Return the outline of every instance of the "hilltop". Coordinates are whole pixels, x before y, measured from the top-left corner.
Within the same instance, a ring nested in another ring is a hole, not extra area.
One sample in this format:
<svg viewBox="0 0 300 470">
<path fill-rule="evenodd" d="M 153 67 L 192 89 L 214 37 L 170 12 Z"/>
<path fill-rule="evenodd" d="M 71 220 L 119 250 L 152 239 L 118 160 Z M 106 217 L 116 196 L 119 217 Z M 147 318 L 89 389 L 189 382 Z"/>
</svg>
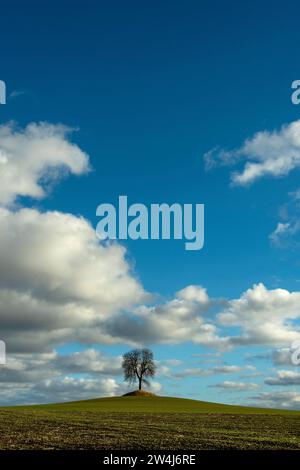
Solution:
<svg viewBox="0 0 300 470">
<path fill-rule="evenodd" d="M 246 414 L 299 414 L 300 417 L 300 412 L 288 410 L 269 409 L 263 408 L 240 406 L 201 401 L 191 399 L 159 396 L 145 391 L 134 391 L 119 397 L 109 397 L 53 404 L 38 405 L 15 407 L 13 409 L 64 411 L 116 412 L 132 413 L 134 412 L 153 413 L 213 413 Z"/>
<path fill-rule="evenodd" d="M 153 393 L 142 390 L 137 390 L 130 392 L 123 395 L 121 396 L 126 397 L 130 397 L 128 396 L 135 397 L 153 397 L 157 396 Z"/>
</svg>

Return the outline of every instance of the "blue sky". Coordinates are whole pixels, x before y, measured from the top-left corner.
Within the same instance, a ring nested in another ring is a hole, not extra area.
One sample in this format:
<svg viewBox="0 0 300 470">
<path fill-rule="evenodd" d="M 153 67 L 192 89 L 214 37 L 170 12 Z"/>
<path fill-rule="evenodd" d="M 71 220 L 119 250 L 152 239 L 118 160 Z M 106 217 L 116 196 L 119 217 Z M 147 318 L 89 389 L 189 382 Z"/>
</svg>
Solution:
<svg viewBox="0 0 300 470">
<path fill-rule="evenodd" d="M 172 315 L 173 300 L 189 310 L 189 329 L 199 314 L 205 325 L 213 325 L 219 338 L 243 337 L 244 340 L 232 341 L 227 349 L 206 339 L 202 330 L 200 340 L 183 334 L 180 340 L 174 335 L 134 339 L 151 345 L 162 368 L 156 381 L 164 386 L 161 393 L 230 403 L 255 403 L 269 406 L 297 406 L 298 369 L 286 362 L 271 361 L 277 351 L 288 354 L 292 339 L 297 339 L 298 316 L 294 313 L 300 305 L 298 219 L 299 212 L 295 194 L 299 188 L 298 148 L 290 135 L 300 133 L 297 124 L 285 135 L 282 124 L 298 123 L 300 108 L 291 103 L 291 82 L 300 77 L 297 44 L 299 43 L 298 6 L 295 1 L 283 6 L 281 2 L 53 2 L 43 5 L 30 1 L 21 6 L 17 1 L 1 7 L 4 24 L 1 26 L 1 79 L 6 81 L 8 97 L 6 105 L 0 107 L 0 118 L 3 126 L 13 119 L 21 134 L 29 123 L 45 122 L 57 126 L 60 123 L 78 130 L 69 136 L 58 132 L 60 141 L 75 143 L 89 155 L 91 171 L 86 173 L 82 167 L 76 174 L 64 179 L 47 191 L 47 197 L 23 197 L 15 189 L 12 205 L 2 204 L 17 218 L 22 206 L 35 210 L 37 219 L 48 210 L 85 217 L 95 229 L 96 207 L 103 202 L 116 203 L 120 194 L 128 195 L 129 203 L 205 203 L 205 246 L 200 252 L 186 251 L 181 241 L 129 241 L 122 244 L 127 253 L 117 254 L 132 269 L 122 274 L 139 285 L 122 309 L 119 304 L 107 307 L 105 330 L 111 332 L 109 340 L 99 334 L 96 339 L 78 322 L 78 328 L 83 334 L 65 335 L 60 332 L 47 351 L 14 346 L 19 342 L 4 322 L 2 328 L 9 354 L 32 376 L 45 366 L 31 364 L 39 355 L 55 350 L 55 354 L 68 356 L 93 350 L 87 357 L 87 372 L 74 366 L 66 370 L 56 357 L 47 358 L 51 362 L 51 374 L 43 376 L 43 384 L 26 376 L 15 394 L 11 390 L 13 379 L 4 378 L 8 386 L 2 398 L 3 402 L 67 399 L 77 393 L 97 395 L 98 381 L 104 394 L 119 391 L 116 384 L 122 383 L 117 368 L 114 374 L 88 369 L 93 361 L 102 361 L 94 352 L 116 357 L 131 347 L 129 334 L 122 337 L 111 324 L 112 318 L 136 315 L 136 309 L 153 307 L 156 315 Z M 276 131 L 281 151 L 275 150 L 270 133 L 265 138 L 261 160 L 270 167 L 281 158 L 285 159 L 282 170 L 277 176 L 272 168 L 245 184 L 232 184 L 233 171 L 242 174 L 247 164 L 259 161 L 255 148 L 252 154 L 240 150 L 257 132 Z M 2 287 L 37 295 L 33 284 L 19 279 L 20 265 L 11 282 L 2 276 Z M 176 295 L 188 286 L 201 286 L 207 289 L 208 301 L 198 300 L 197 291 L 192 300 L 184 294 Z M 262 317 L 252 320 L 263 332 L 259 339 L 251 337 L 248 319 L 261 309 Z M 206 170 L 203 156 L 216 147 L 214 169 Z M 24 169 L 20 160 L 25 156 L 14 146 L 20 174 Z M 284 327 L 277 335 L 268 335 L 273 319 L 276 327 Z M 23 327 L 15 328 L 20 336 L 31 321 L 24 315 Z M 269 378 L 281 374 L 278 385 L 268 385 Z M 151 300 L 140 299 L 140 289 L 152 295 Z M 235 324 L 216 315 L 235 315 Z M 229 163 L 225 166 L 222 149 L 230 152 Z M 43 301 L 49 301 L 43 289 L 37 294 Z M 39 326 L 29 333 L 43 337 Z M 262 282 L 266 290 L 258 290 L 252 286 Z M 71 242 L 61 234 L 60 243 L 63 245 Z M 0 250 L 6 251 L 8 241 L 4 238 Z M 104 271 L 107 281 L 111 273 L 108 265 Z M 279 223 L 282 231 L 271 239 Z M 280 326 L 276 326 L 276 310 L 281 318 Z M 47 160 L 43 168 L 43 177 L 47 178 Z M 220 372 L 223 365 L 236 367 Z M 259 294 L 259 306 L 252 307 Z M 87 308 L 82 299 L 78 308 Z M 184 321 L 173 327 L 184 328 Z M 47 251 L 47 233 L 43 250 Z M 252 289 L 244 301 L 242 295 Z M 76 173 L 68 163 L 69 173 Z M 22 222 L 18 226 L 22 234 Z"/>
</svg>

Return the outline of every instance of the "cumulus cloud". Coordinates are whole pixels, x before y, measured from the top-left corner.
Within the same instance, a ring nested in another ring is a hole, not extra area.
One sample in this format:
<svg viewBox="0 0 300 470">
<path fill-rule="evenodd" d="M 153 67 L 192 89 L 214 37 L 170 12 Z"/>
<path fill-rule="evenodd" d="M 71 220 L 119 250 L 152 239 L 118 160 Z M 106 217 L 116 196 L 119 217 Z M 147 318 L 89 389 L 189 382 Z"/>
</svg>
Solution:
<svg viewBox="0 0 300 470">
<path fill-rule="evenodd" d="M 92 375 L 96 377 L 105 376 L 122 376 L 122 370 L 121 366 L 122 358 L 119 356 L 107 356 L 99 351 L 92 348 L 91 348 L 69 354 L 59 354 L 54 350 L 48 353 L 23 353 L 9 354 L 5 365 L 1 366 L 0 383 L 5 383 L 9 382 L 16 383 L 26 383 L 28 384 L 63 375 L 85 374 Z"/>
<path fill-rule="evenodd" d="M 269 377 L 264 380 L 265 384 L 270 385 L 290 386 L 295 385 L 300 385 L 300 372 L 293 371 L 289 370 L 280 370 L 276 372 L 276 376 L 274 377 Z"/>
<path fill-rule="evenodd" d="M 293 343 L 288 347 L 284 347 L 276 349 L 270 350 L 265 351 L 257 354 L 247 354 L 246 356 L 247 360 L 255 361 L 260 360 L 267 360 L 272 361 L 274 366 L 290 366 L 288 367 L 298 365 L 293 363 L 292 359 L 294 354 L 295 354 L 299 351 L 300 343 L 297 341 Z"/>
<path fill-rule="evenodd" d="M 65 126 L 46 123 L 32 123 L 22 129 L 11 123 L 0 126 L 0 317 L 1 339 L 5 340 L 7 348 L 7 365 L 2 367 L 0 380 L 11 401 L 18 397 L 20 401 L 28 400 L 29 396 L 52 399 L 52 395 L 62 399 L 90 396 L 93 392 L 111 394 L 123 389 L 112 377 L 120 374 L 121 357 L 107 358 L 91 348 L 68 356 L 62 356 L 53 351 L 53 347 L 70 342 L 91 343 L 112 343 L 122 340 L 109 332 L 106 323 L 122 317 L 123 311 L 131 310 L 146 299 L 145 291 L 130 266 L 125 248 L 116 243 L 100 243 L 91 224 L 82 217 L 55 211 L 43 212 L 14 205 L 18 198 L 23 196 L 40 199 L 46 196 L 50 185 L 67 174 L 81 175 L 89 170 L 89 156 L 70 140 L 72 129 Z M 194 296 L 201 296 L 197 300 L 204 303 L 208 300 L 204 292 L 188 290 L 181 295 L 187 297 L 186 302 L 192 302 Z M 159 391 L 160 385 L 154 382 L 152 388 Z M 73 374 L 84 374 L 86 377 L 77 377 Z"/>
<path fill-rule="evenodd" d="M 148 344 L 155 343 L 174 344 L 189 341 L 207 346 L 223 349 L 227 349 L 227 339 L 219 336 L 217 328 L 213 321 L 208 319 L 207 310 L 215 304 L 208 296 L 205 289 L 200 286 L 189 286 L 177 293 L 174 299 L 162 304 L 151 306 L 143 306 L 137 309 L 130 315 L 125 315 L 107 322 L 107 332 L 113 336 L 133 343 Z"/>
<path fill-rule="evenodd" d="M 211 385 L 209 386 L 211 387 L 237 391 L 246 391 L 253 390 L 258 388 L 258 384 L 249 382 L 241 382 L 229 381 L 225 381 L 223 382 Z"/>
<path fill-rule="evenodd" d="M 187 368 L 185 369 L 174 373 L 174 377 L 177 378 L 196 377 L 203 377 L 212 375 L 213 373 L 212 369 L 198 368 Z"/>
<path fill-rule="evenodd" d="M 17 386 L 24 386 L 29 387 L 34 383 L 54 376 L 58 374 L 56 367 L 54 365 L 57 358 L 57 352 L 52 351 L 48 353 L 22 354 L 8 354 L 5 365 L 0 366 L 0 377 L 1 389 L 4 384 L 9 384 Z"/>
<path fill-rule="evenodd" d="M 68 340 L 78 340 L 86 342 L 108 341 L 101 325 L 103 320 L 114 315 L 122 309 L 130 308 L 144 298 L 144 292 L 141 285 L 132 274 L 126 258 L 126 249 L 117 244 L 105 245 L 100 244 L 92 227 L 85 219 L 68 214 L 53 212 L 41 213 L 32 209 L 23 209 L 13 212 L 3 208 L 0 211 L 0 266 L 0 326 L 3 338 L 7 343 L 8 351 L 20 351 L 41 350 Z"/>
<path fill-rule="evenodd" d="M 72 129 L 62 125 L 56 125 L 43 122 L 29 124 L 23 130 L 12 123 L 0 125 L 0 205 L 7 205 L 12 204 L 18 196 L 27 196 L 39 199 L 45 197 L 45 188 L 66 173 L 71 173 L 77 175 L 87 172 L 89 168 L 89 156 L 69 139 Z"/>
<path fill-rule="evenodd" d="M 255 367 L 251 365 L 245 365 L 241 366 L 235 365 L 230 365 L 224 364 L 226 365 L 217 366 L 213 368 L 214 373 L 217 374 L 225 374 L 238 373 L 244 371 L 254 371 L 255 369 Z"/>
<path fill-rule="evenodd" d="M 281 365 L 282 366 L 284 365 L 291 366 L 293 365 L 292 360 L 292 355 L 294 350 L 291 346 L 290 348 L 282 348 L 275 350 L 271 352 L 271 357 L 272 361 L 275 366 Z"/>
<path fill-rule="evenodd" d="M 105 356 L 100 352 L 92 348 L 88 348 L 88 349 L 68 355 L 57 355 L 54 362 L 54 367 L 61 371 L 63 373 L 91 373 L 97 375 L 122 375 L 122 356 L 113 357 Z"/>
<path fill-rule="evenodd" d="M 234 374 L 239 373 L 245 371 L 256 371 L 255 367 L 250 365 L 241 365 L 243 366 L 235 365 L 229 365 L 225 364 L 223 365 L 217 366 L 210 368 L 188 368 L 178 372 L 174 374 L 174 377 L 182 378 L 187 377 L 208 376 L 222 374 Z"/>
<path fill-rule="evenodd" d="M 177 298 L 183 301 L 194 303 L 196 303 L 203 306 L 203 307 L 208 306 L 211 304 L 211 300 L 210 300 L 208 295 L 206 289 L 200 286 L 194 285 L 190 285 L 177 292 Z"/>
<path fill-rule="evenodd" d="M 50 353 L 10 354 L 7 359 L 7 364 L 0 367 L 0 401 L 1 405 L 17 403 L 28 403 L 53 402 L 92 398 L 102 396 L 112 396 L 121 395 L 131 390 L 132 386 L 123 380 L 123 375 L 121 366 L 122 358 L 118 356 L 108 356 L 95 349 L 90 348 L 82 351 L 61 355 L 54 351 Z M 162 389 L 161 384 L 155 380 L 146 388 L 154 393 L 160 393 Z M 158 377 L 163 374 L 165 370 L 158 370 Z M 7 391 L 1 394 L 3 390 Z"/>
<path fill-rule="evenodd" d="M 266 130 L 258 132 L 252 137 L 246 140 L 240 148 L 228 151 L 217 148 L 207 152 L 204 156 L 204 160 L 208 169 L 218 165 L 231 165 L 237 162 L 245 162 L 244 168 L 240 171 L 233 172 L 231 178 L 233 183 L 239 185 L 245 185 L 250 184 L 265 176 L 279 177 L 288 175 L 294 169 L 300 167 L 300 119 L 289 124 L 284 125 L 279 129 L 271 132 Z"/>
<path fill-rule="evenodd" d="M 83 219 L 66 214 L 56 213 L 40 213 L 28 208 L 14 213 L 0 208 L 0 222 L 4 230 L 0 234 L 0 262 L 6 271 L 0 272 L 0 325 L 2 333 L 10 351 L 24 352 L 48 350 L 58 344 L 69 341 L 76 341 L 84 343 L 127 343 L 137 345 L 155 343 L 165 343 L 174 344 L 187 341 L 223 349 L 227 348 L 227 339 L 220 336 L 212 318 L 208 320 L 205 316 L 212 303 L 204 289 L 198 286 L 189 286 L 176 294 L 174 299 L 161 305 L 133 307 L 144 300 L 146 295 L 141 285 L 131 271 L 127 261 L 125 249 L 118 244 L 106 245 L 99 244 L 92 227 Z M 14 237 L 9 236 L 14 231 Z"/>
<path fill-rule="evenodd" d="M 284 289 L 269 290 L 261 283 L 248 290 L 238 299 L 231 300 L 228 307 L 223 312 L 218 315 L 218 320 L 223 326 L 240 328 L 240 334 L 230 338 L 230 344 L 235 345 L 260 344 L 266 345 L 270 344 L 283 345 L 288 344 L 300 338 L 300 333 L 299 328 L 294 322 L 300 317 L 300 292 L 290 292 Z"/>
<path fill-rule="evenodd" d="M 116 396 L 119 386 L 115 379 L 109 378 L 98 379 L 90 378 L 77 378 L 66 376 L 58 379 L 50 379 L 36 385 L 33 389 L 33 395 L 38 396 L 43 402 L 43 396 L 46 401 L 55 401 L 60 402 L 72 400 L 96 398 L 100 396 Z"/>
<path fill-rule="evenodd" d="M 62 304 L 72 301 L 84 302 L 101 305 L 101 312 L 110 312 L 128 303 L 126 299 L 140 293 L 139 286 L 135 280 L 128 275 L 130 269 L 125 257 L 126 249 L 117 244 L 105 245 L 100 244 L 93 228 L 86 219 L 69 214 L 57 212 L 49 212 L 41 213 L 32 209 L 22 209 L 16 212 L 11 212 L 5 209 L 0 209 L 0 263 L 2 268 L 0 274 L 0 282 L 2 286 L 11 289 L 29 291 L 37 297 Z"/>
<path fill-rule="evenodd" d="M 178 359 L 173 358 L 171 359 L 166 359 L 160 362 L 166 365 L 167 366 L 179 366 L 183 364 L 183 361 Z"/>
<path fill-rule="evenodd" d="M 57 378 L 46 380 L 35 385 L 34 386 L 31 391 L 31 396 L 34 397 L 37 402 L 61 402 L 73 400 L 79 400 L 110 396 L 119 396 L 124 394 L 133 389 L 126 383 L 118 381 L 114 378 L 79 377 L 67 376 L 62 376 Z M 161 384 L 153 380 L 148 387 L 146 385 L 146 389 L 151 392 L 157 394 L 161 392 L 162 388 Z"/>
<path fill-rule="evenodd" d="M 300 409 L 300 393 L 293 391 L 286 391 L 282 392 L 263 392 L 258 395 L 251 398 L 255 405 L 265 407 L 272 408 L 293 409 L 297 410 Z"/>
</svg>

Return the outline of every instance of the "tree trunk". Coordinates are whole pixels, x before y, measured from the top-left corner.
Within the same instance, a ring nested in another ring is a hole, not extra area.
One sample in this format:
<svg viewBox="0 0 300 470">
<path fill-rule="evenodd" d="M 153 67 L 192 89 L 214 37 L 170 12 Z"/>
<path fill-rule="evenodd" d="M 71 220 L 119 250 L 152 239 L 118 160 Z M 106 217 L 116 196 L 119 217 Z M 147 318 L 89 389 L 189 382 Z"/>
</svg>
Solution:
<svg viewBox="0 0 300 470">
<path fill-rule="evenodd" d="M 142 377 L 139 377 L 139 390 L 143 389 L 142 388 Z"/>
</svg>

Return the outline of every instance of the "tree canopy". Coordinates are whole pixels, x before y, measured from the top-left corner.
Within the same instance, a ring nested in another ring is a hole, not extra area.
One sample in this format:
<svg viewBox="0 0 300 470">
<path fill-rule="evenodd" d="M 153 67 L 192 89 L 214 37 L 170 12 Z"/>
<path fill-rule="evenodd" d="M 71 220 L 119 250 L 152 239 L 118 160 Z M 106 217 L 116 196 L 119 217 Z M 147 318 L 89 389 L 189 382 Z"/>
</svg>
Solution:
<svg viewBox="0 0 300 470">
<path fill-rule="evenodd" d="M 143 384 L 149 385 L 147 378 L 152 378 L 155 374 L 156 370 L 156 366 L 153 357 L 153 353 L 150 349 L 144 348 L 142 349 L 135 349 L 128 352 L 123 355 L 123 360 L 122 365 L 124 372 L 124 379 L 132 384 L 138 381 L 139 385 L 139 390 L 141 390 Z"/>
</svg>

